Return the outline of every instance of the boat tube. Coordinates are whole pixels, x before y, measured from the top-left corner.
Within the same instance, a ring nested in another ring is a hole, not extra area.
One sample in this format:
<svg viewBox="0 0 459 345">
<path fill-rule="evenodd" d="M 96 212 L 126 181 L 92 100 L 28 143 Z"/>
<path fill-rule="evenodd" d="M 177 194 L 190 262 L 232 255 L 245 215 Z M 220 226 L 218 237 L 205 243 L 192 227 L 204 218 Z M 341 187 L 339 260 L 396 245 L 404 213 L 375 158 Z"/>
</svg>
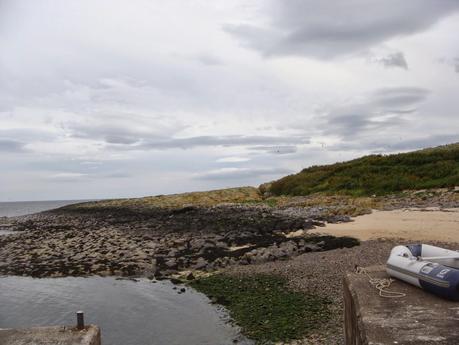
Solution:
<svg viewBox="0 0 459 345">
<path fill-rule="evenodd" d="M 401 280 L 421 288 L 436 295 L 450 300 L 459 301 L 459 252 L 449 250 L 429 245 L 421 244 L 401 246 L 396 246 L 392 250 L 386 265 L 387 272 L 390 276 Z"/>
</svg>

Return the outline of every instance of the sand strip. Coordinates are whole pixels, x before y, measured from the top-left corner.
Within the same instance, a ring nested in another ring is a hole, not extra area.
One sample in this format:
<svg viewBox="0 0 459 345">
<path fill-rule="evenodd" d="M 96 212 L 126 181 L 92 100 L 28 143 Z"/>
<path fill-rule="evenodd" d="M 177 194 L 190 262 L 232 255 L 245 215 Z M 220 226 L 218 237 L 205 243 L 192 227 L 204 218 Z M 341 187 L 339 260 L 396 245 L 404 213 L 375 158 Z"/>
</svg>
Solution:
<svg viewBox="0 0 459 345">
<path fill-rule="evenodd" d="M 459 208 L 454 208 L 446 211 L 413 209 L 386 211 L 380 211 L 374 210 L 372 214 L 365 215 L 357 217 L 350 223 L 328 224 L 324 227 L 316 230 L 318 232 L 338 236 L 351 236 L 361 240 L 380 239 L 403 239 L 415 241 L 431 241 L 454 242 L 459 243 Z"/>
</svg>

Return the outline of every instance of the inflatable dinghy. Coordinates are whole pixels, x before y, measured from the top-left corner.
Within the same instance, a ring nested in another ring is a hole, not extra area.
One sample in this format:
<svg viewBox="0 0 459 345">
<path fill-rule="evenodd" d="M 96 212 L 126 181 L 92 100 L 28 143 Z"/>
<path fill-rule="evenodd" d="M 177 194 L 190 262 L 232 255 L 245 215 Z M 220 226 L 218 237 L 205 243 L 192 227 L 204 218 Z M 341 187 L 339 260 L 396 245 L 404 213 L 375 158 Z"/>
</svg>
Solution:
<svg viewBox="0 0 459 345">
<path fill-rule="evenodd" d="M 396 278 L 421 288 L 443 298 L 459 301 L 459 252 L 449 250 L 429 245 L 421 244 L 416 245 L 402 246 L 396 246 L 392 250 L 386 266 L 387 273 L 392 277 Z"/>
</svg>

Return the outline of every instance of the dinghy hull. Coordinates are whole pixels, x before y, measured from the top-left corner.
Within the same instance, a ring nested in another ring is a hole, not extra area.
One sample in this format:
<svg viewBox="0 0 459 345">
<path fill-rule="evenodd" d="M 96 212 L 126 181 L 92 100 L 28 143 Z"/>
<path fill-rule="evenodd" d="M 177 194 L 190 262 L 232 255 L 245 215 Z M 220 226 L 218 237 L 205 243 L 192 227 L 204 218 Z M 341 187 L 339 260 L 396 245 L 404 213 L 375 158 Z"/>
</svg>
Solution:
<svg viewBox="0 0 459 345">
<path fill-rule="evenodd" d="M 386 265 L 387 272 L 390 276 L 401 280 L 421 288 L 436 295 L 450 300 L 459 301 L 459 269 L 436 262 L 423 260 L 419 256 L 442 257 L 442 262 L 451 262 L 457 265 L 457 260 L 452 257 L 457 257 L 459 253 L 437 247 L 425 245 L 415 245 L 413 246 L 397 246 L 392 249 L 391 253 Z M 448 256 L 451 258 L 443 259 L 444 256 Z"/>
</svg>

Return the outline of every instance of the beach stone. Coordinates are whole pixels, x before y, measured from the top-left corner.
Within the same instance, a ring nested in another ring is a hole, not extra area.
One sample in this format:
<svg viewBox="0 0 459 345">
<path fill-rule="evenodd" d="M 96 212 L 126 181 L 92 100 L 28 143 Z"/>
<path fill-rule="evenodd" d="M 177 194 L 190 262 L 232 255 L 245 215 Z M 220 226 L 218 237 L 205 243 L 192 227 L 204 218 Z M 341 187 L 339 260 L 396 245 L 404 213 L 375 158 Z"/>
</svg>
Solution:
<svg viewBox="0 0 459 345">
<path fill-rule="evenodd" d="M 199 257 L 196 261 L 193 268 L 197 270 L 203 269 L 204 268 L 208 265 L 208 261 L 201 257 Z"/>
<path fill-rule="evenodd" d="M 178 267 L 177 266 L 177 260 L 175 258 L 171 258 L 165 261 L 166 268 L 167 266 L 169 269 L 174 268 Z"/>
</svg>

